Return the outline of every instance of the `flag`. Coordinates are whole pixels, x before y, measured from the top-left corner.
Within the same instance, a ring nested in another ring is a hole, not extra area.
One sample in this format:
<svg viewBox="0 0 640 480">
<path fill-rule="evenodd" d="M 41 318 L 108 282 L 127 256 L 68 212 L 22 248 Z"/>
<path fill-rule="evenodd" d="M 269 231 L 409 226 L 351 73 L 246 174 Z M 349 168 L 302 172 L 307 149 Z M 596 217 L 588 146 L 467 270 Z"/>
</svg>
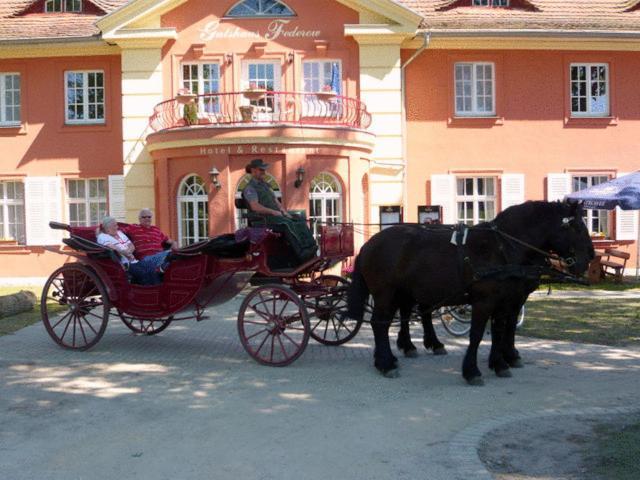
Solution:
<svg viewBox="0 0 640 480">
<path fill-rule="evenodd" d="M 341 94 L 341 86 L 340 69 L 339 64 L 334 62 L 332 65 L 331 80 L 331 91 L 336 92 L 334 93 Z"/>
</svg>

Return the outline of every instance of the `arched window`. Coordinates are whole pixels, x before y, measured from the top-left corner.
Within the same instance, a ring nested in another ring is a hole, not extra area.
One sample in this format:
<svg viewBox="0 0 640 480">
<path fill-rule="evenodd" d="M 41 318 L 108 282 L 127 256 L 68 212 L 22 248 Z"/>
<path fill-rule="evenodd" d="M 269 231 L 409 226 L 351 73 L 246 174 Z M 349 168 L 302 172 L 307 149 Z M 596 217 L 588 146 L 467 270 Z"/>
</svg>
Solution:
<svg viewBox="0 0 640 480">
<path fill-rule="evenodd" d="M 178 196 L 178 216 L 179 238 L 181 246 L 186 246 L 208 238 L 208 197 L 205 185 L 202 179 L 196 175 L 191 175 L 184 179 L 179 187 Z"/>
<path fill-rule="evenodd" d="M 314 238 L 319 239 L 320 228 L 323 224 L 340 223 L 342 220 L 342 194 L 340 184 L 334 176 L 328 173 L 321 173 L 312 180 L 310 188 L 309 205 L 309 218 L 316 221 L 312 222 Z"/>
<path fill-rule="evenodd" d="M 264 180 L 270 185 L 274 192 L 276 198 L 281 202 L 282 194 L 279 185 L 274 177 L 269 174 L 265 174 Z M 242 193 L 244 189 L 248 184 L 252 178 L 250 174 L 245 174 L 239 181 L 235 196 L 236 199 L 242 198 Z M 246 227 L 247 223 L 246 217 L 247 211 L 246 209 L 236 209 L 236 227 L 239 229 Z"/>
<path fill-rule="evenodd" d="M 293 10 L 282 2 L 277 0 L 244 0 L 237 3 L 227 12 L 226 17 L 288 17 L 295 16 Z"/>
</svg>

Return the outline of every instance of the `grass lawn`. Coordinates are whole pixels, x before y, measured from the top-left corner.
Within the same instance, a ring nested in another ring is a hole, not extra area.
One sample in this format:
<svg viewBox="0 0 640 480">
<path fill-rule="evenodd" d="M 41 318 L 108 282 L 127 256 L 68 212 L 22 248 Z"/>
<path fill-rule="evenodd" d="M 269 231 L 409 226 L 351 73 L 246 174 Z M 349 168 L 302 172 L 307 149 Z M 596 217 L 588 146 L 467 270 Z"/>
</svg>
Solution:
<svg viewBox="0 0 640 480">
<path fill-rule="evenodd" d="M 555 298 L 553 299 L 531 299 L 526 306 L 526 316 L 523 326 L 518 330 L 519 334 L 533 337 L 576 342 L 581 343 L 591 343 L 615 346 L 623 346 L 635 343 L 640 345 L 640 299 L 602 298 Z"/>
<path fill-rule="evenodd" d="M 29 290 L 34 292 L 38 298 L 38 301 L 32 311 L 27 312 L 7 317 L 0 318 L 0 336 L 13 333 L 25 327 L 41 321 L 39 299 L 42 290 L 41 287 L 29 286 L 25 286 L 23 287 L 0 287 L 0 295 L 8 295 L 23 290 Z M 53 308 L 54 311 L 62 308 L 54 304 Z"/>
<path fill-rule="evenodd" d="M 590 469 L 595 478 L 622 480 L 636 480 L 640 478 L 640 462 L 638 462 L 638 445 L 640 445 L 640 417 L 632 414 L 622 425 L 618 424 L 610 425 L 606 424 L 596 426 L 595 431 L 597 438 L 596 448 L 592 448 L 586 455 L 589 459 Z"/>
<path fill-rule="evenodd" d="M 569 290 L 593 290 L 616 291 L 621 291 L 640 290 L 640 282 L 635 280 L 635 275 L 631 277 L 624 277 L 624 281 L 621 283 L 616 283 L 608 279 L 597 284 L 588 286 L 570 283 L 564 283 L 552 284 L 552 290 L 566 291 Z M 548 285 L 544 284 L 539 287 L 539 290 L 544 291 L 548 290 Z"/>
</svg>

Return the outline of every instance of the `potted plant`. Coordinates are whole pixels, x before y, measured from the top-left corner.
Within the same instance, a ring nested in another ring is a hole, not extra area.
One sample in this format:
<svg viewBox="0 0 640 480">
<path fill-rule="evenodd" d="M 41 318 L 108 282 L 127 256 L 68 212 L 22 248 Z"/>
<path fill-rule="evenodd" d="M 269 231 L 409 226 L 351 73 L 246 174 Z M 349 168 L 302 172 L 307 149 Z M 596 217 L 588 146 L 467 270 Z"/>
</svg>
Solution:
<svg viewBox="0 0 640 480">
<path fill-rule="evenodd" d="M 183 109 L 183 118 L 186 125 L 193 125 L 198 123 L 198 108 L 197 104 L 193 98 L 190 102 L 184 104 Z"/>
<path fill-rule="evenodd" d="M 251 101 L 254 101 L 262 99 L 266 93 L 266 89 L 260 88 L 259 89 L 256 82 L 249 82 L 249 87 L 243 93 L 244 97 Z"/>
<path fill-rule="evenodd" d="M 329 84 L 325 84 L 321 92 L 316 92 L 316 94 L 317 98 L 324 101 L 328 101 L 331 100 L 337 96 L 337 92 L 335 92 Z"/>
</svg>

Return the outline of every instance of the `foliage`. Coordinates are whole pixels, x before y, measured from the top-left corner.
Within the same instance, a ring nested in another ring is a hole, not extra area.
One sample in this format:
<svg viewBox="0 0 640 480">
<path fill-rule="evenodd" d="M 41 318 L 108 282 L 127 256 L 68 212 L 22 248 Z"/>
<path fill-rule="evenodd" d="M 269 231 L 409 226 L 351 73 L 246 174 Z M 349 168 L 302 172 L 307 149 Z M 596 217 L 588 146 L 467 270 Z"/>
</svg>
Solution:
<svg viewBox="0 0 640 480">
<path fill-rule="evenodd" d="M 621 426 L 618 424 L 614 425 L 604 424 L 595 427 L 597 446 L 586 453 L 590 458 L 590 470 L 595 478 L 623 480 L 637 480 L 640 476 L 640 464 L 637 456 L 640 443 L 640 419 L 639 415 L 634 415 Z"/>
<path fill-rule="evenodd" d="M 184 113 L 183 117 L 187 125 L 193 125 L 198 123 L 198 110 L 196 102 L 192 102 L 184 105 Z"/>
</svg>

